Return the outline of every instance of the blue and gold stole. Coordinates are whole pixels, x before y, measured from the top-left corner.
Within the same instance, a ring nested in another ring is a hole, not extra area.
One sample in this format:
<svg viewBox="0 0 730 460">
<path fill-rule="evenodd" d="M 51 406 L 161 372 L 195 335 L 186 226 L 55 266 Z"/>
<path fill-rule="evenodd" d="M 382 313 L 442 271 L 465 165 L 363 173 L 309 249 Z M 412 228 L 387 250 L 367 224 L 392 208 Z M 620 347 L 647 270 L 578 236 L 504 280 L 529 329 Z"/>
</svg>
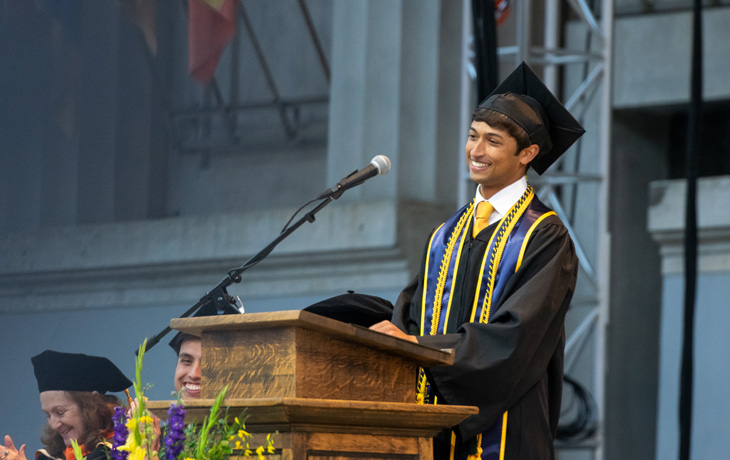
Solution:
<svg viewBox="0 0 730 460">
<path fill-rule="evenodd" d="M 498 305 L 507 282 L 520 266 L 531 234 L 543 219 L 555 213 L 545 206 L 535 195 L 529 183 L 527 189 L 518 201 L 502 219 L 491 237 L 480 266 L 481 276 L 478 280 L 471 312 L 470 322 L 488 323 L 493 314 L 492 305 Z M 424 270 L 421 308 L 420 335 L 444 334 L 447 329 L 449 314 L 452 304 L 454 288 L 460 276 L 469 276 L 468 273 L 457 273 L 463 246 L 471 240 L 470 224 L 473 220 L 474 204 L 473 200 L 461 209 L 434 232 L 429 242 Z M 507 421 L 507 411 L 501 420 L 477 439 L 477 451 L 474 458 L 480 458 L 482 454 L 498 454 L 493 458 L 503 458 Z M 435 399 L 431 401 L 429 387 L 425 374 L 422 370 L 418 382 L 418 403 L 439 403 Z"/>
</svg>

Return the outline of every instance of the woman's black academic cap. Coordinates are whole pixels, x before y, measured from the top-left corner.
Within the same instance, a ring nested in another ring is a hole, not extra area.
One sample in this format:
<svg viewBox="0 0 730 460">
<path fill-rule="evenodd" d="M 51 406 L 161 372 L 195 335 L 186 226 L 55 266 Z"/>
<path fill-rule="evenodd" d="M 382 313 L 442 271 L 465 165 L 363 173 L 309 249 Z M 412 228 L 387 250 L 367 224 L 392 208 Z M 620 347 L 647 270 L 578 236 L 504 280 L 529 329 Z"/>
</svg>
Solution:
<svg viewBox="0 0 730 460">
<path fill-rule="evenodd" d="M 531 163 L 532 168 L 540 175 L 565 152 L 585 131 L 581 125 L 550 91 L 524 61 L 483 101 L 479 104 L 478 109 L 488 109 L 505 115 L 525 130 L 532 142 L 540 147 L 539 153 Z"/>
<path fill-rule="evenodd" d="M 102 393 L 122 391 L 131 386 L 132 382 L 107 358 L 81 354 L 65 353 L 47 350 L 31 358 L 38 385 L 39 392 L 50 391 L 79 391 L 90 392 L 95 391 Z"/>
</svg>

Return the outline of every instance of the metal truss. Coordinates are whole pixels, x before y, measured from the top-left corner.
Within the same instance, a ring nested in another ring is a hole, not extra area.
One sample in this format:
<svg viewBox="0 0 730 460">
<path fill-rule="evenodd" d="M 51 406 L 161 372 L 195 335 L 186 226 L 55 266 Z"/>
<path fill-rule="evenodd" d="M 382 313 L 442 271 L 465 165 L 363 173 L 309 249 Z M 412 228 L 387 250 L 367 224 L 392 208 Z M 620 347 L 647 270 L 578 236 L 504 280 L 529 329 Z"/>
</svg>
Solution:
<svg viewBox="0 0 730 460">
<path fill-rule="evenodd" d="M 302 96 L 284 95 L 277 81 L 281 82 L 292 77 L 276 74 L 254 26 L 258 19 L 244 0 L 238 3 L 236 19 L 236 33 L 226 53 L 227 59 L 224 65 L 223 59 L 216 75 L 202 90 L 190 88 L 189 93 L 199 95 L 198 99 L 184 108 L 173 109 L 171 114 L 173 129 L 174 144 L 183 152 L 214 151 L 222 153 L 253 147 L 272 146 L 271 138 L 283 139 L 284 143 L 305 143 L 314 137 L 321 141 L 321 134 L 318 130 L 315 136 L 305 134 L 312 123 L 304 119 L 302 112 L 313 108 L 318 111 L 328 111 L 329 94 Z M 316 53 L 319 67 L 329 87 L 331 71 L 322 41 L 315 28 L 306 0 L 296 0 L 297 8 L 289 11 L 301 17 L 305 36 L 302 40 L 310 43 Z M 256 72 L 264 76 L 268 98 L 251 101 L 240 95 L 240 86 L 246 81 L 252 65 L 256 66 Z M 265 114 L 269 126 L 265 129 L 283 133 L 283 136 L 265 136 L 245 138 L 245 134 L 253 131 L 243 125 L 247 119 L 255 119 Z M 241 62 L 240 49 L 243 40 L 251 46 L 256 61 Z M 187 0 L 182 0 L 182 7 L 187 10 Z"/>
<path fill-rule="evenodd" d="M 498 54 L 501 66 L 508 72 L 524 60 L 534 68 L 543 70 L 542 79 L 578 120 L 592 124 L 587 135 L 544 175 L 530 179 L 540 199 L 555 211 L 568 228 L 580 260 L 579 286 L 571 308 L 567 333 L 565 371 L 586 387 L 593 396 L 598 413 L 597 430 L 588 438 L 556 444 L 559 450 L 574 450 L 570 458 L 603 459 L 602 421 L 604 412 L 605 332 L 608 317 L 609 243 L 607 220 L 608 211 L 611 63 L 613 19 L 613 0 L 598 0 L 592 5 L 583 0 L 550 0 L 534 3 L 529 0 L 509 0 L 513 16 L 507 32 L 498 29 Z M 474 79 L 471 31 L 466 31 L 463 37 L 466 58 L 464 78 L 472 81 L 462 95 L 463 113 L 470 114 Z M 470 199 L 473 192 L 464 164 L 459 194 L 460 202 Z M 598 211 L 593 226 L 579 225 L 583 211 L 589 208 Z M 464 0 L 465 23 L 470 23 L 470 0 Z M 465 133 L 470 120 L 464 119 L 463 124 Z M 542 36 L 536 36 L 534 31 L 542 31 Z"/>
</svg>

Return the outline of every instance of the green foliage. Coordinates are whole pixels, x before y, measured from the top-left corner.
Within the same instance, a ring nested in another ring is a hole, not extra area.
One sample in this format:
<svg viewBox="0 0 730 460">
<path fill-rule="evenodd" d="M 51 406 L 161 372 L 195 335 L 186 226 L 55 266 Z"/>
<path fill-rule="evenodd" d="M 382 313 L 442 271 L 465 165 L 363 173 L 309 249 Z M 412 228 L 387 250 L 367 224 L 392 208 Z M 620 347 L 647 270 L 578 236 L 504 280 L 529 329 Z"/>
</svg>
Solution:
<svg viewBox="0 0 730 460">
<path fill-rule="evenodd" d="M 223 388 L 218 394 L 208 415 L 199 426 L 194 421 L 185 426 L 181 449 L 170 453 L 173 449 L 169 434 L 173 428 L 172 415 L 165 427 L 165 442 L 160 442 L 162 433 L 155 429 L 157 421 L 146 407 L 141 373 L 147 340 L 140 347 L 136 360 L 134 387 L 137 405 L 126 424 L 129 434 L 125 445 L 114 447 L 121 451 L 128 452 L 128 460 L 165 460 L 169 459 L 180 460 L 227 460 L 231 455 L 248 456 L 257 455 L 260 459 L 264 459 L 264 453 L 274 454 L 275 450 L 271 434 L 267 435 L 266 445 L 261 445 L 252 450 L 248 441 L 251 436 L 245 429 L 245 418 L 243 413 L 231 423 L 228 422 L 228 407 L 223 406 L 228 387 Z M 170 414 L 175 406 L 185 405 L 183 400 L 179 400 L 171 406 Z M 178 415 L 182 424 L 183 412 Z"/>
</svg>

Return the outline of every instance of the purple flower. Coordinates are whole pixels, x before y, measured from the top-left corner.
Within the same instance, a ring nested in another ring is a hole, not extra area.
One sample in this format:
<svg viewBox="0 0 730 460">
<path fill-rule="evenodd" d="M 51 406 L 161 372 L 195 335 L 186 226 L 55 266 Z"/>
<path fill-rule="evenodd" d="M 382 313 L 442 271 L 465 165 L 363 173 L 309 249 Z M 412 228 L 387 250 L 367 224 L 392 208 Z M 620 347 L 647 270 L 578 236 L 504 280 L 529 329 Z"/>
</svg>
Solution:
<svg viewBox="0 0 730 460">
<path fill-rule="evenodd" d="M 184 425 L 185 410 L 182 405 L 172 404 L 168 412 L 169 417 L 167 421 L 164 439 L 165 457 L 168 460 L 175 460 L 183 449 L 183 443 L 185 439 L 185 423 Z"/>
<path fill-rule="evenodd" d="M 112 418 L 113 422 L 113 436 L 111 454 L 112 460 L 127 460 L 128 452 L 118 450 L 118 447 L 125 445 L 128 434 L 128 430 L 126 424 L 127 420 L 125 408 L 117 406 L 114 410 L 114 414 Z"/>
</svg>

